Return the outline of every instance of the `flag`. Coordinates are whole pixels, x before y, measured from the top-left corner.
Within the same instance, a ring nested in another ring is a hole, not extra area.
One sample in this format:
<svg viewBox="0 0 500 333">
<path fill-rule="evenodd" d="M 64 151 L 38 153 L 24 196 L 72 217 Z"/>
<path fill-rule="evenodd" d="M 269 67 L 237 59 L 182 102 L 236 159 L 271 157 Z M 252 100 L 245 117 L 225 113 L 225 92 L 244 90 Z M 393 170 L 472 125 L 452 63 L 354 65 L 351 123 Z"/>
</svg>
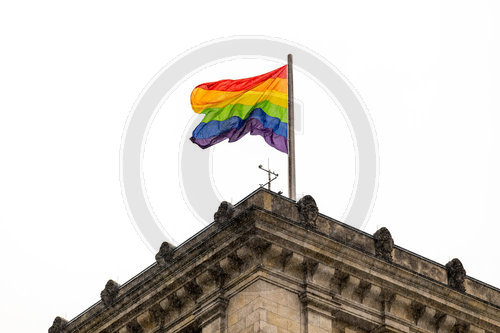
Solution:
<svg viewBox="0 0 500 333">
<path fill-rule="evenodd" d="M 204 149 L 214 145 L 226 139 L 233 143 L 248 133 L 262 136 L 267 143 L 282 152 L 288 153 L 287 66 L 285 65 L 268 73 L 246 79 L 226 80 L 201 84 L 194 88 L 191 94 L 191 104 L 194 112 L 205 115 L 202 121 L 195 129 L 190 140 Z"/>
</svg>

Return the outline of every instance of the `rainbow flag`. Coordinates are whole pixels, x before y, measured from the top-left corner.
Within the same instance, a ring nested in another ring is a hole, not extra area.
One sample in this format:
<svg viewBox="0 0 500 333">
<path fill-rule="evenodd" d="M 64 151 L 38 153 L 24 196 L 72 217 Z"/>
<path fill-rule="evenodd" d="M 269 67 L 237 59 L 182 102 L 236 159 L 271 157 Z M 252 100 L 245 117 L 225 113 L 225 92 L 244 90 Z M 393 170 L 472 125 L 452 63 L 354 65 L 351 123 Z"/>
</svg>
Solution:
<svg viewBox="0 0 500 333">
<path fill-rule="evenodd" d="M 204 149 L 216 144 L 226 139 L 233 143 L 248 133 L 252 135 L 261 135 L 268 144 L 282 152 L 288 153 L 287 68 L 286 65 L 268 73 L 249 78 L 236 80 L 224 80 L 201 84 L 194 88 L 191 94 L 191 104 L 194 111 L 205 115 L 202 121 L 195 129 L 190 140 Z"/>
</svg>

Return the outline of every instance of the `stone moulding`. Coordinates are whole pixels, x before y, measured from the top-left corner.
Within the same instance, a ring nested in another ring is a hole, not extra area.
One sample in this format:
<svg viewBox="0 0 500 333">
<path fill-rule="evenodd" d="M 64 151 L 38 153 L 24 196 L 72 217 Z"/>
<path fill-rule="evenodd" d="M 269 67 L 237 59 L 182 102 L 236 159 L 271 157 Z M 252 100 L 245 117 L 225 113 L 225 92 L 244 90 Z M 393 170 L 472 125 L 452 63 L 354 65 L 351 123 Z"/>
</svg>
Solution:
<svg viewBox="0 0 500 333">
<path fill-rule="evenodd" d="M 201 327 L 217 318 L 223 318 L 228 299 L 255 279 L 263 279 L 291 291 L 299 296 L 304 307 L 347 321 L 357 321 L 365 330 L 399 332 L 403 328 L 417 332 L 423 332 L 463 327 L 469 332 L 493 333 L 500 325 L 499 307 L 444 287 L 442 283 L 419 275 L 406 268 L 386 260 L 378 260 L 374 249 L 371 255 L 339 242 L 320 231 L 325 220 L 316 216 L 316 231 L 305 228 L 296 205 L 285 200 L 276 206 L 272 200 L 284 200 L 267 191 L 261 190 L 246 200 L 251 201 L 235 207 L 229 223 L 214 223 L 174 252 L 168 244 L 157 253 L 164 261 L 158 263 L 119 289 L 120 295 L 109 308 L 104 301 L 70 323 L 55 321 L 48 333 L 84 332 L 125 333 L 141 330 L 145 332 L 179 332 L 194 325 Z M 287 212 L 271 211 L 265 208 L 279 207 Z"/>
</svg>

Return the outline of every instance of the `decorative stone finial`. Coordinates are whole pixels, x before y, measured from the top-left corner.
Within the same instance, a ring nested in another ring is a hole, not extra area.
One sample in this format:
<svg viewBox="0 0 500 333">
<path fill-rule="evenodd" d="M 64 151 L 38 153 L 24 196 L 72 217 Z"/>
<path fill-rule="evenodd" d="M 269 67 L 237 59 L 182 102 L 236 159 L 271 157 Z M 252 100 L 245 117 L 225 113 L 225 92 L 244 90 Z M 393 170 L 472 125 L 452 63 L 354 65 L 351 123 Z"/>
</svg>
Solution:
<svg viewBox="0 0 500 333">
<path fill-rule="evenodd" d="M 234 213 L 234 206 L 230 203 L 226 201 L 222 201 L 217 211 L 214 215 L 214 221 L 219 224 L 227 222 L 233 217 Z"/>
<path fill-rule="evenodd" d="M 461 292 L 465 292 L 466 291 L 464 283 L 465 282 L 466 272 L 460 260 L 455 258 L 448 262 L 445 267 L 447 272 L 448 284 L 451 288 Z"/>
<path fill-rule="evenodd" d="M 67 325 L 68 321 L 65 319 L 61 317 L 57 316 L 54 320 L 52 326 L 48 329 L 48 333 L 65 333 L 66 331 L 65 329 Z"/>
<path fill-rule="evenodd" d="M 155 259 L 159 265 L 165 266 L 166 264 L 172 260 L 173 254 L 175 247 L 169 243 L 167 242 L 163 242 L 160 247 L 159 252 L 155 255 Z"/>
<path fill-rule="evenodd" d="M 392 262 L 392 254 L 394 243 L 392 236 L 388 229 L 383 227 L 376 231 L 374 235 L 375 249 L 375 253 L 376 257 L 380 258 L 389 262 Z"/>
<path fill-rule="evenodd" d="M 112 280 L 109 280 L 106 284 L 104 290 L 102 290 L 100 295 L 103 302 L 107 307 L 112 305 L 114 302 L 119 291 L 120 285 L 116 282 Z"/>
<path fill-rule="evenodd" d="M 311 195 L 306 195 L 300 199 L 297 203 L 299 213 L 300 221 L 309 227 L 315 228 L 319 210 L 314 199 Z"/>
</svg>

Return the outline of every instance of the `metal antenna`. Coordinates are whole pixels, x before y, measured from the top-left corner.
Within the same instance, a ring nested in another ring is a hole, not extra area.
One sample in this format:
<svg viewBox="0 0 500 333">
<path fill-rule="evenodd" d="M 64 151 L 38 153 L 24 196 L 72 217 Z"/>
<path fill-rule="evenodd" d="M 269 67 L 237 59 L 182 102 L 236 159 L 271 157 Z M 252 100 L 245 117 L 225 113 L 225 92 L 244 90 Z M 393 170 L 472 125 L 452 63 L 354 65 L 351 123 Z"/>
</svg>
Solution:
<svg viewBox="0 0 500 333">
<path fill-rule="evenodd" d="M 269 163 L 269 158 L 268 161 L 268 169 L 266 169 L 261 165 L 257 166 L 260 167 L 258 168 L 264 171 L 268 174 L 268 182 L 264 184 L 260 184 L 260 187 L 265 187 L 266 185 L 268 186 L 268 190 L 271 190 L 271 182 L 275 180 L 279 175 L 276 173 L 270 170 Z M 273 179 L 271 176 L 272 174 L 274 177 Z"/>
</svg>

